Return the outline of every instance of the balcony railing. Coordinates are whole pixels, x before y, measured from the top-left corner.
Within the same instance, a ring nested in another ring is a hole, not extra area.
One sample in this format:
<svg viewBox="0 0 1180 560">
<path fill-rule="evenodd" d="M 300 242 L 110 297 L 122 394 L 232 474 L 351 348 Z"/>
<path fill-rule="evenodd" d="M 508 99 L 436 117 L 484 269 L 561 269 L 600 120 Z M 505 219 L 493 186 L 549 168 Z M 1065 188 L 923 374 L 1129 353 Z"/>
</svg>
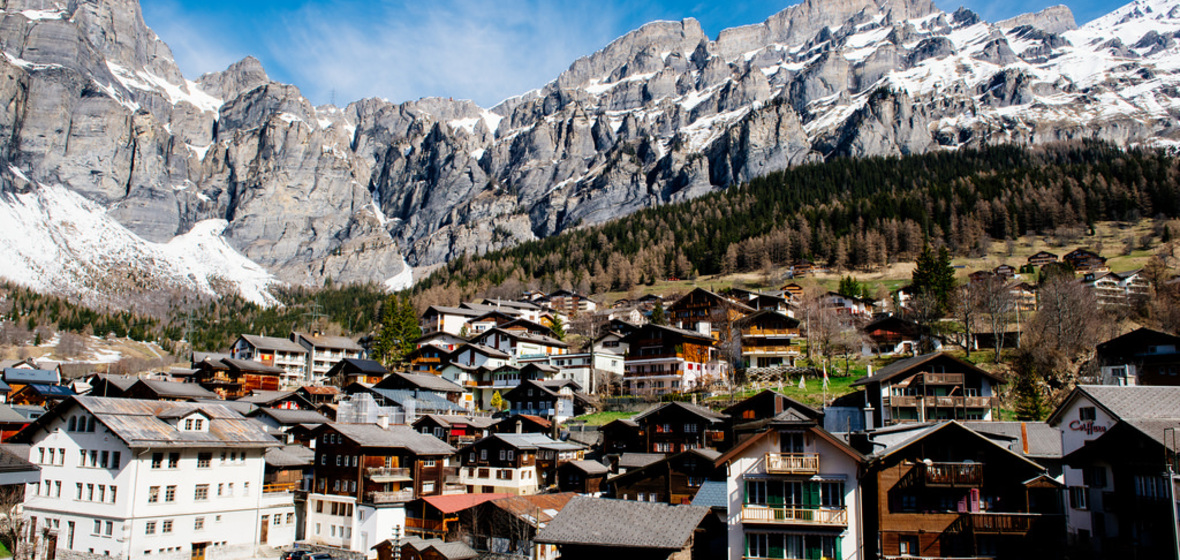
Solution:
<svg viewBox="0 0 1180 560">
<path fill-rule="evenodd" d="M 742 336 L 748 337 L 763 336 L 784 336 L 797 337 L 801 335 L 799 329 L 780 329 L 766 328 L 750 327 L 742 330 Z"/>
<path fill-rule="evenodd" d="M 376 482 L 391 482 L 401 480 L 412 480 L 411 474 L 409 468 L 375 467 L 366 468 L 367 475 Z"/>
<path fill-rule="evenodd" d="M 848 522 L 847 509 L 843 507 L 831 507 L 811 508 L 751 505 L 742 507 L 742 521 L 749 523 L 788 524 L 806 524 L 846 526 Z"/>
<path fill-rule="evenodd" d="M 527 415 L 532 415 L 544 417 L 550 417 L 555 415 L 555 408 L 523 408 L 521 409 L 515 409 L 518 414 Z"/>
<path fill-rule="evenodd" d="M 921 405 L 927 408 L 993 408 L 993 401 L 991 397 L 970 396 L 966 397 L 960 396 L 929 396 L 925 397 L 913 396 L 904 396 L 893 395 L 884 398 L 884 405 L 894 407 L 915 408 Z"/>
<path fill-rule="evenodd" d="M 765 462 L 767 474 L 816 474 L 819 470 L 819 455 L 815 453 L 767 453 Z"/>
<path fill-rule="evenodd" d="M 286 482 L 282 483 L 265 484 L 263 487 L 263 493 L 269 493 L 292 492 L 299 488 L 300 484 L 299 482 Z"/>
<path fill-rule="evenodd" d="M 923 374 L 924 376 L 924 382 L 929 385 L 960 385 L 964 383 L 964 374 L 960 373 L 938 373 L 928 372 Z"/>
<path fill-rule="evenodd" d="M 391 503 L 400 503 L 410 501 L 415 498 L 413 489 L 405 489 L 405 490 L 381 492 L 369 492 L 367 495 L 370 503 L 378 504 Z"/>
<path fill-rule="evenodd" d="M 927 486 L 942 487 L 977 487 L 983 484 L 983 463 L 920 463 L 923 480 Z"/>
<path fill-rule="evenodd" d="M 783 354 L 790 355 L 800 355 L 800 347 L 792 345 L 763 346 L 743 345 L 742 350 L 742 355 L 779 355 Z"/>
<path fill-rule="evenodd" d="M 1059 516 L 1045 516 L 1040 514 L 976 512 L 972 513 L 964 513 L 948 528 L 948 532 L 957 533 L 970 532 L 976 534 L 1021 534 L 1029 532 L 1042 519 L 1052 519 Z"/>
</svg>

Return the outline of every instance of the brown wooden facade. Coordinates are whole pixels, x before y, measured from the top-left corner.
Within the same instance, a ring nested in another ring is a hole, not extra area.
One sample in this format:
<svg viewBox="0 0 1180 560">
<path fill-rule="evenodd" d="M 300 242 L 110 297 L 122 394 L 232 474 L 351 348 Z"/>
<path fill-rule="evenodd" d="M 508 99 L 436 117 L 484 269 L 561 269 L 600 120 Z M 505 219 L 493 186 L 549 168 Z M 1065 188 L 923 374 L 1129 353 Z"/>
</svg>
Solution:
<svg viewBox="0 0 1180 560">
<path fill-rule="evenodd" d="M 329 423 L 317 429 L 315 435 L 316 443 L 315 472 L 313 491 L 322 494 L 354 497 L 358 503 L 381 505 L 407 502 L 419 496 L 441 494 L 445 481 L 444 463 L 446 455 L 417 455 L 404 447 L 395 445 L 382 445 L 376 446 L 359 443 L 346 436 Z"/>
</svg>

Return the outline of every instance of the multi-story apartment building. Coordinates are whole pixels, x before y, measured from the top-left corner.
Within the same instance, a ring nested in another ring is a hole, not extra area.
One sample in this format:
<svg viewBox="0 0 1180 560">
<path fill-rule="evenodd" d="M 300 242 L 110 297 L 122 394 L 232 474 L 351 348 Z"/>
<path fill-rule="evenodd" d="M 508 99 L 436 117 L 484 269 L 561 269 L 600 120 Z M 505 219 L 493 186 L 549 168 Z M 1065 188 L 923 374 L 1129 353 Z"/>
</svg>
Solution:
<svg viewBox="0 0 1180 560">
<path fill-rule="evenodd" d="M 701 288 L 696 288 L 669 306 L 666 312 L 670 323 L 680 328 L 703 333 L 710 333 L 714 339 L 724 339 L 732 322 L 756 310 L 746 304 Z"/>
<path fill-rule="evenodd" d="M 280 389 L 280 380 L 286 372 L 281 368 L 270 366 L 251 360 L 244 360 L 225 357 L 218 360 L 208 358 L 193 363 L 192 381 L 211 392 L 216 393 L 220 398 L 232 400 L 250 395 L 254 390 L 273 391 Z"/>
<path fill-rule="evenodd" d="M 897 361 L 868 376 L 854 381 L 853 386 L 865 386 L 866 412 L 870 411 L 874 427 L 909 422 L 919 422 L 958 419 L 963 420 L 991 420 L 995 401 L 995 387 L 1004 381 L 999 377 L 946 353 L 936 352 Z"/>
<path fill-rule="evenodd" d="M 28 487 L 24 507 L 35 534 L 47 539 L 41 546 L 54 551 L 47 556 L 66 559 L 93 558 L 97 555 L 126 559 L 182 558 L 250 558 L 259 546 L 288 545 L 295 537 L 295 513 L 293 496 L 289 491 L 267 492 L 264 486 L 264 451 L 280 444 L 259 426 L 222 405 L 78 396 L 49 411 L 19 434 L 14 441 L 31 445 L 30 459 L 41 467 L 41 483 Z"/>
<path fill-rule="evenodd" d="M 651 324 L 647 324 L 623 338 L 628 348 L 624 366 L 624 390 L 634 394 L 659 394 L 685 391 L 722 379 L 726 372 L 724 365 L 718 358 L 718 352 L 710 335 L 688 330 Z"/>
<path fill-rule="evenodd" d="M 314 384 L 323 384 L 329 369 L 339 361 L 345 358 L 361 358 L 363 348 L 354 341 L 346 337 L 301 333 L 296 332 L 291 335 L 292 340 L 304 348 L 307 352 L 307 382 Z"/>
<path fill-rule="evenodd" d="M 289 339 L 247 334 L 242 334 L 231 348 L 230 354 L 234 358 L 244 360 L 252 360 L 266 365 L 281 368 L 286 372 L 282 374 L 280 385 L 284 388 L 296 388 L 307 379 L 308 352 L 304 347 Z"/>
<path fill-rule="evenodd" d="M 815 411 L 801 409 L 797 415 L 784 415 L 770 421 L 763 430 L 748 438 L 715 461 L 717 476 L 725 481 L 726 513 L 722 518 L 728 521 L 728 558 L 735 560 L 746 558 L 775 559 L 823 558 L 854 560 L 868 557 L 863 553 L 861 518 L 862 493 L 858 482 L 865 460 L 863 455 L 810 420 L 800 420 Z"/>
<path fill-rule="evenodd" d="M 311 491 L 308 495 L 305 534 L 308 542 L 358 551 L 376 557 L 371 547 L 398 530 L 404 532 L 406 525 L 405 503 L 419 497 L 443 494 L 445 486 L 444 463 L 456 450 L 434 436 L 417 432 L 407 426 L 383 426 L 376 424 L 355 424 L 331 423 L 322 425 L 310 434 L 315 440 L 315 473 Z"/>
</svg>

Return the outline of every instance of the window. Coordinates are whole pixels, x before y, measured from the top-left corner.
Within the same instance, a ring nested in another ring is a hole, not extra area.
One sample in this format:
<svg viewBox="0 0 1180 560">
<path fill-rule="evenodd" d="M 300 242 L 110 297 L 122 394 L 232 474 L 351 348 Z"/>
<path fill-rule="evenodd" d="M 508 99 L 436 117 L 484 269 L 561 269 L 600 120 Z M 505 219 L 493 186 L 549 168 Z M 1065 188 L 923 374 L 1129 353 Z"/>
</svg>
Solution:
<svg viewBox="0 0 1180 560">
<path fill-rule="evenodd" d="M 151 535 L 156 533 L 156 521 L 150 521 L 145 524 L 145 534 Z"/>
<path fill-rule="evenodd" d="M 202 484 L 200 485 L 196 485 L 195 489 L 194 498 L 195 501 L 204 501 L 208 499 L 209 485 L 207 484 Z"/>
<path fill-rule="evenodd" d="M 1167 491 L 1166 484 L 1161 476 L 1143 475 L 1137 475 L 1134 477 L 1135 495 L 1139 497 L 1153 499 L 1167 498 Z"/>
<path fill-rule="evenodd" d="M 203 419 L 195 419 L 195 428 L 193 428 L 197 431 L 203 431 Z"/>
<path fill-rule="evenodd" d="M 198 453 L 197 468 L 209 468 L 211 463 L 212 457 L 212 453 Z"/>
<path fill-rule="evenodd" d="M 49 464 L 56 464 L 55 457 L 56 449 L 54 448 L 50 448 L 49 451 Z"/>
<path fill-rule="evenodd" d="M 161 529 L 162 533 L 172 533 L 173 520 L 163 520 Z"/>
<path fill-rule="evenodd" d="M 92 535 L 100 535 L 102 527 L 102 521 L 97 519 L 93 521 L 93 530 Z"/>
<path fill-rule="evenodd" d="M 766 481 L 751 481 L 746 481 L 746 503 L 757 504 L 766 504 Z"/>
<path fill-rule="evenodd" d="M 506 459 L 507 452 L 504 448 L 499 451 L 499 459 L 502 461 Z"/>
<path fill-rule="evenodd" d="M 112 503 L 116 503 L 117 499 L 117 486 L 111 486 L 110 489 L 110 502 Z"/>
<path fill-rule="evenodd" d="M 804 453 L 804 434 L 799 432 L 782 432 L 780 435 L 780 451 L 783 453 Z"/>
<path fill-rule="evenodd" d="M 480 460 L 482 461 L 487 460 L 487 449 L 481 449 L 480 452 Z"/>
<path fill-rule="evenodd" d="M 294 521 L 294 513 L 290 512 L 286 514 L 286 523 L 291 525 Z"/>
<path fill-rule="evenodd" d="M 684 426 L 684 432 L 693 434 L 698 433 L 699 426 L 694 423 L 685 423 Z"/>
<path fill-rule="evenodd" d="M 151 463 L 151 469 L 157 469 L 161 468 L 163 457 L 163 453 L 153 453 Z"/>
<path fill-rule="evenodd" d="M 915 556 L 919 555 L 918 537 L 911 535 L 899 537 L 899 554 L 905 556 Z"/>
<path fill-rule="evenodd" d="M 1084 421 L 1092 421 L 1096 420 L 1096 411 L 1095 407 L 1081 407 L 1079 410 L 1079 420 Z"/>
<path fill-rule="evenodd" d="M 280 525 L 281 523 L 282 518 L 279 514 L 275 514 L 273 517 L 273 525 Z"/>
<path fill-rule="evenodd" d="M 159 499 L 159 486 L 149 486 L 148 503 L 157 503 Z M 81 483 L 79 483 L 79 495 L 81 491 Z"/>
<path fill-rule="evenodd" d="M 164 502 L 175 502 L 176 485 L 170 485 L 166 487 L 165 491 Z"/>
<path fill-rule="evenodd" d="M 109 463 L 109 452 L 105 450 L 102 451 L 100 456 L 99 465 L 103 468 L 107 468 Z"/>
<path fill-rule="evenodd" d="M 219 483 L 217 487 L 217 496 L 223 496 L 224 490 L 224 485 L 223 483 Z"/>
<path fill-rule="evenodd" d="M 197 517 L 194 521 L 194 530 L 199 531 L 204 529 L 205 519 L 204 517 Z"/>
<path fill-rule="evenodd" d="M 104 535 L 108 537 L 112 536 L 113 532 L 113 521 L 106 521 L 104 527 Z"/>
<path fill-rule="evenodd" d="M 185 431 L 192 431 L 193 429 L 194 420 L 190 418 L 191 419 L 186 419 L 184 427 Z"/>
<path fill-rule="evenodd" d="M 1069 488 L 1070 506 L 1075 509 L 1082 510 L 1088 510 L 1088 503 L 1086 491 L 1086 488 L 1079 486 L 1074 486 Z"/>
<path fill-rule="evenodd" d="M 844 506 L 844 495 L 843 482 L 819 482 L 820 496 L 820 502 L 822 506 L 829 507 L 840 507 Z"/>
<path fill-rule="evenodd" d="M 114 451 L 111 456 L 111 460 L 109 468 L 114 469 L 119 469 L 121 466 L 121 451 Z"/>
<path fill-rule="evenodd" d="M 87 501 L 94 501 L 94 495 L 95 485 L 91 483 L 86 484 L 87 490 Z"/>
<path fill-rule="evenodd" d="M 507 453 L 507 460 L 509 461 L 513 461 L 514 459 L 514 450 L 508 450 Z"/>
<path fill-rule="evenodd" d="M 1083 484 L 1089 487 L 1098 489 L 1105 488 L 1107 484 L 1106 468 L 1102 466 L 1092 466 L 1083 469 Z"/>
<path fill-rule="evenodd" d="M 179 461 L 180 457 L 180 453 L 170 453 L 169 456 L 168 469 L 174 469 L 178 468 Z"/>
</svg>

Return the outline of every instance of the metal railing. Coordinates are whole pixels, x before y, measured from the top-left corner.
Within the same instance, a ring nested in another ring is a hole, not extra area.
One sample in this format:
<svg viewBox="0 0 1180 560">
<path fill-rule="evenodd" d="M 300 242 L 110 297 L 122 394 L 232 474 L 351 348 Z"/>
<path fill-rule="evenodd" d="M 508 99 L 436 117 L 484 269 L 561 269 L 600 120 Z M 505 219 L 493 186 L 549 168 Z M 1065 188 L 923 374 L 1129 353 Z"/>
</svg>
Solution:
<svg viewBox="0 0 1180 560">
<path fill-rule="evenodd" d="M 768 453 L 765 460 L 766 472 L 772 474 L 816 474 L 819 470 L 819 455 L 815 453 Z"/>
<path fill-rule="evenodd" d="M 752 523 L 840 525 L 845 527 L 848 523 L 847 507 L 831 507 L 809 508 L 786 506 L 774 506 L 748 505 L 742 507 L 742 521 Z"/>
</svg>

